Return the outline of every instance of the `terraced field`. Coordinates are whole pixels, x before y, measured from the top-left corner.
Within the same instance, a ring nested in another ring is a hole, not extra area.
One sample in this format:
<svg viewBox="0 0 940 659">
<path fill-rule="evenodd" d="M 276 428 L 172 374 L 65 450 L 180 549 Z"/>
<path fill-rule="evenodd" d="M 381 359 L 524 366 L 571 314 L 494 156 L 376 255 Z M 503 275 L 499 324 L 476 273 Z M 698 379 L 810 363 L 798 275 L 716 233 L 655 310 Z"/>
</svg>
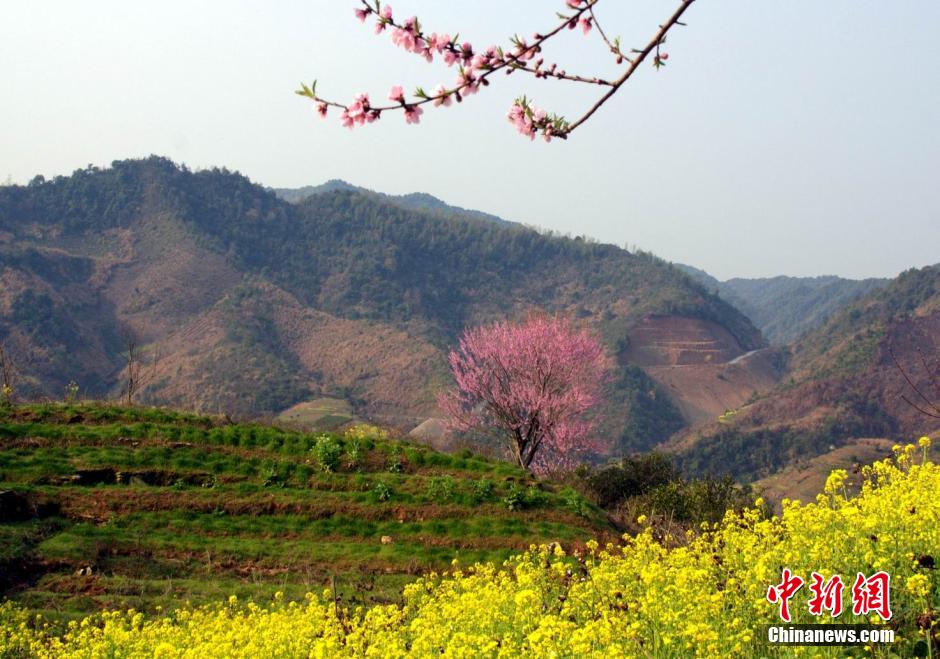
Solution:
<svg viewBox="0 0 940 659">
<path fill-rule="evenodd" d="M 560 541 L 567 549 L 591 538 L 614 533 L 601 512 L 572 491 L 534 478 L 510 465 L 468 454 L 447 455 L 413 443 L 388 439 L 372 428 L 344 435 L 302 433 L 259 424 L 234 424 L 223 419 L 145 408 L 123 408 L 92 404 L 45 404 L 0 410 L 0 586 L 6 596 L 60 621 L 103 608 L 133 607 L 145 611 L 216 600 L 232 595 L 264 600 L 280 590 L 293 599 L 332 583 L 345 601 L 358 604 L 397 601 L 402 585 L 420 573 L 483 560 L 500 561 L 533 543 Z"/>
<path fill-rule="evenodd" d="M 725 412 L 739 408 L 755 395 L 768 391 L 775 385 L 780 376 L 768 351 L 760 349 L 746 350 L 727 330 L 712 322 L 675 316 L 645 318 L 633 331 L 627 359 L 639 365 L 669 393 L 688 425 L 694 427 L 713 422 Z"/>
</svg>

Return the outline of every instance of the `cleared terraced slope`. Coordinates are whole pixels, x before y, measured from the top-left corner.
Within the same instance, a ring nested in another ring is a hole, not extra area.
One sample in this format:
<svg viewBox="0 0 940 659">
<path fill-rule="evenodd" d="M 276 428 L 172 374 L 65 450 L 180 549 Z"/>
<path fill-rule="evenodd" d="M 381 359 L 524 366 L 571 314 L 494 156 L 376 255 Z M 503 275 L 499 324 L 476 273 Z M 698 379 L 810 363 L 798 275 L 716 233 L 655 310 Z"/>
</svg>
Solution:
<svg viewBox="0 0 940 659">
<path fill-rule="evenodd" d="M 777 382 L 779 374 L 773 363 L 773 352 L 768 350 L 745 350 L 725 328 L 705 320 L 675 316 L 660 316 L 644 319 L 631 332 L 627 359 L 641 367 L 670 394 L 688 424 L 693 426 L 714 421 L 724 412 L 738 408 L 752 397 L 770 390 Z"/>
<path fill-rule="evenodd" d="M 567 548 L 611 531 L 601 513 L 572 492 L 531 478 L 511 465 L 470 455 L 445 455 L 418 445 L 363 435 L 359 438 L 305 434 L 257 424 L 232 424 L 221 419 L 143 408 L 56 404 L 23 406 L 0 411 L 0 587 L 14 600 L 61 620 L 106 607 L 132 607 L 145 610 L 236 595 L 261 600 L 281 590 L 289 598 L 298 598 L 333 581 L 346 601 L 365 604 L 397 599 L 400 586 L 419 572 L 483 560 L 502 560 L 533 542 L 559 541 Z M 318 447 L 337 446 L 335 472 L 324 471 Z"/>
</svg>

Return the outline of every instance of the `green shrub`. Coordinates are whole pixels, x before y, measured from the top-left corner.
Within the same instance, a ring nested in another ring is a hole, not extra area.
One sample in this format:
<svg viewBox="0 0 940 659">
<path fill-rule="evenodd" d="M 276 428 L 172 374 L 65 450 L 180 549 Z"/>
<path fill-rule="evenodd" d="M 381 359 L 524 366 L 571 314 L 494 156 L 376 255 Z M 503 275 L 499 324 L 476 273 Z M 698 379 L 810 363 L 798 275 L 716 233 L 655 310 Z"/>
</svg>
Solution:
<svg viewBox="0 0 940 659">
<path fill-rule="evenodd" d="M 750 488 L 738 486 L 729 476 L 722 479 L 707 478 L 689 481 L 677 480 L 654 488 L 645 495 L 637 499 L 637 509 L 647 514 L 655 514 L 674 521 L 687 523 L 718 522 L 723 518 L 727 510 L 735 510 L 754 505 Z"/>
<path fill-rule="evenodd" d="M 307 484 L 313 474 L 313 470 L 309 466 L 305 465 L 298 465 L 295 470 L 297 479 L 299 480 L 301 484 Z"/>
<path fill-rule="evenodd" d="M 581 517 L 589 516 L 590 506 L 583 496 L 569 488 L 563 494 L 563 498 L 565 505 L 577 515 Z"/>
<path fill-rule="evenodd" d="M 482 478 L 474 483 L 472 493 L 474 500 L 478 503 L 488 500 L 493 496 L 494 486 L 492 482 L 484 477 L 480 477 Z"/>
<path fill-rule="evenodd" d="M 537 486 L 533 484 L 526 489 L 524 499 L 524 503 L 526 507 L 537 507 L 545 505 L 548 499 L 546 493 Z"/>
<path fill-rule="evenodd" d="M 405 456 L 410 464 L 417 466 L 422 466 L 426 463 L 425 452 L 417 449 L 407 449 L 405 452 Z"/>
<path fill-rule="evenodd" d="M 392 498 L 393 492 L 389 485 L 380 481 L 373 486 L 373 493 L 378 500 L 383 502 L 388 501 Z"/>
<path fill-rule="evenodd" d="M 263 483 L 263 487 L 284 487 L 286 483 L 286 479 L 279 471 L 277 465 L 271 465 L 266 469 Z"/>
<path fill-rule="evenodd" d="M 526 494 L 525 490 L 515 483 L 511 485 L 508 493 L 502 500 L 510 511 L 517 511 L 523 509 L 526 503 Z"/>
<path fill-rule="evenodd" d="M 390 452 L 386 461 L 386 468 L 389 473 L 399 474 L 404 472 L 404 462 L 402 452 L 400 448 L 397 448 Z"/>
<path fill-rule="evenodd" d="M 668 483 L 678 478 L 678 473 L 669 457 L 659 453 L 649 453 L 625 458 L 620 465 L 606 467 L 587 477 L 587 487 L 601 508 L 611 508 L 629 498 L 644 494 L 654 488 Z"/>
<path fill-rule="evenodd" d="M 342 452 L 342 446 L 334 437 L 325 434 L 319 436 L 312 450 L 314 456 L 322 470 L 329 473 L 334 472 L 338 469 Z"/>
<path fill-rule="evenodd" d="M 449 476 L 435 477 L 430 479 L 428 483 L 428 497 L 433 500 L 438 501 L 449 501 L 453 499 L 456 491 L 456 486 L 454 478 Z"/>
<path fill-rule="evenodd" d="M 360 442 L 356 440 L 350 443 L 346 451 L 346 460 L 345 460 L 347 468 L 352 471 L 358 470 L 361 464 L 361 455 L 362 451 Z"/>
<path fill-rule="evenodd" d="M 65 402 L 69 404 L 74 403 L 77 399 L 79 391 L 79 385 L 73 380 L 66 385 L 65 390 Z"/>
</svg>

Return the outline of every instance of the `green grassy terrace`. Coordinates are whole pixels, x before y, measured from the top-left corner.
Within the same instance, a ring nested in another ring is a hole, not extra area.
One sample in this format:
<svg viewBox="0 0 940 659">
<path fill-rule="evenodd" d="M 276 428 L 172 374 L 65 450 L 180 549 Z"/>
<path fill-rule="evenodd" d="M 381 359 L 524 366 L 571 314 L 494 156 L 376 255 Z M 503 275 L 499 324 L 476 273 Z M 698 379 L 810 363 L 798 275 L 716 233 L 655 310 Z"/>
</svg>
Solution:
<svg viewBox="0 0 940 659">
<path fill-rule="evenodd" d="M 313 434 L 159 409 L 59 403 L 0 408 L 0 587 L 3 595 L 61 622 L 104 608 L 134 608 L 145 611 L 218 600 L 231 595 L 264 601 L 278 591 L 297 599 L 331 584 L 347 604 L 397 601 L 401 586 L 423 572 L 481 561 L 500 561 L 534 543 L 557 541 L 567 548 L 612 531 L 603 513 L 570 489 L 536 479 L 512 465 L 466 453 L 447 455 L 417 444 L 370 435 Z"/>
</svg>

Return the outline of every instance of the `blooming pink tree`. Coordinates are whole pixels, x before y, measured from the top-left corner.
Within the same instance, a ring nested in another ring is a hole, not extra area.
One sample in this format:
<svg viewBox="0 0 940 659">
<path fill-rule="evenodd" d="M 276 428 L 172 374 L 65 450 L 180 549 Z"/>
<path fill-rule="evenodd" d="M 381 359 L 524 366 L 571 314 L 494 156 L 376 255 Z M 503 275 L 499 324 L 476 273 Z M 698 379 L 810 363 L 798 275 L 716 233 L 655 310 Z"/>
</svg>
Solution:
<svg viewBox="0 0 940 659">
<path fill-rule="evenodd" d="M 457 388 L 441 395 L 439 401 L 450 417 L 451 427 L 463 431 L 483 431 L 503 441 L 515 461 L 524 468 L 543 471 L 549 467 L 571 464 L 579 455 L 602 448 L 592 435 L 593 424 L 589 414 L 598 402 L 611 364 L 601 344 L 584 330 L 576 330 L 565 318 L 537 315 L 519 324 L 500 322 L 467 330 L 460 341 L 459 349 L 450 353 L 450 364 Z"/>
<path fill-rule="evenodd" d="M 313 101 L 319 114 L 325 118 L 331 107 L 340 111 L 343 125 L 349 128 L 374 122 L 390 111 L 401 111 L 408 124 L 418 124 L 425 105 L 448 107 L 465 99 L 491 84 L 491 80 L 498 72 L 527 74 L 540 81 L 559 81 L 595 86 L 603 90 L 594 104 L 573 121 L 536 107 L 526 96 L 516 99 L 511 106 L 507 117 L 520 133 L 532 139 L 539 133 L 547 141 L 556 138 L 565 139 L 614 96 L 646 59 L 652 54 L 652 64 L 658 69 L 666 64 L 669 55 L 662 50 L 669 30 L 677 25 L 685 25 L 679 20 L 695 0 L 682 0 L 669 18 L 658 27 L 651 40 L 643 48 L 623 49 L 619 37 L 610 38 L 601 26 L 595 9 L 602 0 L 565 0 L 564 11 L 557 14 L 558 22 L 549 30 L 532 34 L 531 40 L 515 35 L 505 47 L 493 45 L 483 49 L 476 48 L 468 41 L 461 42 L 447 33 L 428 32 L 416 17 L 397 19 L 390 5 L 379 0 L 361 0 L 354 13 L 362 23 L 374 18 L 376 34 L 390 33 L 392 43 L 431 62 L 437 58 L 458 72 L 452 84 L 440 83 L 429 93 L 419 86 L 410 98 L 406 97 L 401 85 L 392 86 L 388 98 L 389 104 L 374 104 L 367 93 L 358 94 L 352 102 L 344 103 L 328 100 L 318 94 L 316 80 L 309 86 L 303 84 L 297 93 Z M 548 62 L 543 54 L 546 43 L 566 31 L 580 29 L 584 35 L 596 34 L 618 65 L 624 67 L 619 76 L 610 79 L 570 72 L 556 62 Z"/>
</svg>

